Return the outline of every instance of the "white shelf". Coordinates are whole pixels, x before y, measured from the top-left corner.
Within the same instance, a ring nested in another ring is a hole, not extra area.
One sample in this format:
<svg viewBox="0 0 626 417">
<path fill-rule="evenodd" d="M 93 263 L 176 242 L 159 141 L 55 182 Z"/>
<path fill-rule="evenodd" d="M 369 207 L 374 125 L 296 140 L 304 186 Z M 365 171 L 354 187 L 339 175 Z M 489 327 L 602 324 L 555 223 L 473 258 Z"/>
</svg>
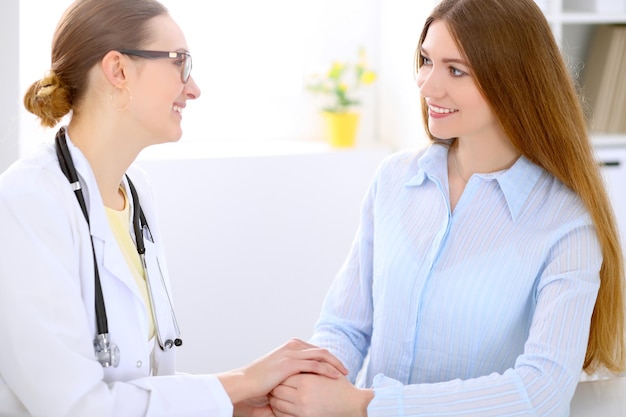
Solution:
<svg viewBox="0 0 626 417">
<path fill-rule="evenodd" d="M 605 148 L 626 147 L 626 133 L 622 134 L 601 134 L 591 132 L 590 137 L 592 142 L 596 148 Z"/>
<path fill-rule="evenodd" d="M 562 10 L 564 12 L 577 12 L 600 13 L 608 12 L 611 13 L 626 13 L 626 2 L 622 0 L 548 0 L 553 1 L 558 10 Z"/>
<path fill-rule="evenodd" d="M 588 38 L 592 32 L 593 26 L 603 24 L 626 24 L 626 0 L 535 0 L 542 9 L 552 27 L 557 40 L 562 44 L 573 45 L 571 32 L 574 31 L 566 26 L 583 26 L 587 29 L 583 29 L 584 35 Z M 601 11 L 595 11 L 598 3 L 607 1 L 611 2 L 611 9 L 616 10 L 615 12 Z"/>
<path fill-rule="evenodd" d="M 555 16 L 549 19 L 552 23 L 571 24 L 588 24 L 592 25 L 599 24 L 619 24 L 626 23 L 626 13 L 614 14 L 616 13 L 600 13 L 578 12 L 565 12 L 558 16 Z"/>
</svg>

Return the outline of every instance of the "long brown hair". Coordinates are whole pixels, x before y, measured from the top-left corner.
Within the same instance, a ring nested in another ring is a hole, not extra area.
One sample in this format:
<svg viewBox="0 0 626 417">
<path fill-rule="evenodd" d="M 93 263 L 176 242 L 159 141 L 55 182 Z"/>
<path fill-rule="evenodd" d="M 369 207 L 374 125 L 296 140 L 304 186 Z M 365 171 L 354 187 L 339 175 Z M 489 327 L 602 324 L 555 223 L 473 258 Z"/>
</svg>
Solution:
<svg viewBox="0 0 626 417">
<path fill-rule="evenodd" d="M 111 50 L 122 49 L 137 49 L 148 40 L 150 36 L 147 23 L 150 19 L 168 12 L 162 4 L 155 0 L 76 0 L 66 11 L 58 23 L 52 42 L 51 67 L 43 79 L 32 84 L 24 95 L 24 104 L 27 110 L 39 117 L 42 126 L 53 127 L 70 111 L 75 110 L 87 91 L 89 71 Z"/>
<path fill-rule="evenodd" d="M 545 17 L 533 0 L 443 0 L 436 7 L 426 21 L 419 42 L 416 54 L 420 51 L 430 25 L 435 21 L 444 21 L 462 54 L 470 66 L 479 89 L 491 107 L 502 128 L 518 152 L 553 175 L 577 194 L 585 205 L 594 223 L 603 254 L 603 260 L 600 272 L 600 287 L 591 322 L 591 326 L 584 366 L 586 372 L 591 373 L 601 366 L 615 373 L 624 370 L 625 363 L 624 312 L 624 262 L 614 215 L 588 135 L 583 112 L 573 79 L 569 72 Z M 422 97 L 422 114 L 427 133 L 433 142 L 437 140 L 428 130 L 427 107 Z"/>
</svg>

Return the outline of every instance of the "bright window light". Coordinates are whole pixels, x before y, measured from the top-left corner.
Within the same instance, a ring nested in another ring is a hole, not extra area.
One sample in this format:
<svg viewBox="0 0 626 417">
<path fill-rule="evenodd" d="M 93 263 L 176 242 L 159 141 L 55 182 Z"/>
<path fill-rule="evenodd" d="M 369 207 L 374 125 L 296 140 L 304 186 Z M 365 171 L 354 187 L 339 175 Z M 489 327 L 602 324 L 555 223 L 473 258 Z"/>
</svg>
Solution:
<svg viewBox="0 0 626 417">
<path fill-rule="evenodd" d="M 327 64 L 336 59 L 355 57 L 359 46 L 365 46 L 373 62 L 379 38 L 378 32 L 380 0 L 209 0 L 201 2 L 194 0 L 162 0 L 184 32 L 193 57 L 192 75 L 203 93 L 197 101 L 189 103 L 183 115 L 183 140 L 287 140 L 318 141 L 322 133 L 318 114 L 319 102 L 304 89 L 304 78 L 311 69 Z M 20 0 L 20 91 L 24 91 L 33 82 L 39 79 L 50 66 L 50 45 L 55 27 L 64 10 L 71 4 L 72 0 Z M 22 147 L 26 151 L 51 135 L 50 130 L 37 127 L 37 121 L 23 109 L 20 118 L 20 130 L 23 136 Z"/>
</svg>

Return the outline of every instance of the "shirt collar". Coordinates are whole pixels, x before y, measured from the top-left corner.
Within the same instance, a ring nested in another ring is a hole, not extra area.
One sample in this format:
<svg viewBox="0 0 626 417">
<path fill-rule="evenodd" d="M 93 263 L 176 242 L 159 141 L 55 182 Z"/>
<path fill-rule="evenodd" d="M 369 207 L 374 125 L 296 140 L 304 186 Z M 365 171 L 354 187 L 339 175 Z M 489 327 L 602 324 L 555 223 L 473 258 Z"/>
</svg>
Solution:
<svg viewBox="0 0 626 417">
<path fill-rule="evenodd" d="M 497 181 L 507 203 L 509 210 L 514 221 L 519 217 L 522 209 L 535 185 L 544 171 L 543 169 L 521 155 L 516 162 L 509 169 L 487 174 L 476 174 L 475 176 L 485 181 L 492 180 Z M 418 160 L 418 172 L 406 182 L 406 186 L 420 186 L 428 179 L 438 181 L 447 191 L 448 187 L 447 164 L 448 146 L 435 143 L 428 147 Z"/>
<path fill-rule="evenodd" d="M 518 219 L 523 208 L 529 196 L 539 179 L 545 171 L 540 167 L 521 155 L 511 168 L 494 175 L 499 184 L 507 202 L 511 214 L 514 221 Z"/>
<path fill-rule="evenodd" d="M 435 143 L 425 149 L 419 158 L 417 163 L 418 169 L 417 173 L 412 177 L 409 180 L 406 185 L 409 186 L 418 186 L 423 184 L 426 179 L 437 180 L 442 184 L 447 184 L 447 154 L 448 150 L 447 146 Z"/>
</svg>

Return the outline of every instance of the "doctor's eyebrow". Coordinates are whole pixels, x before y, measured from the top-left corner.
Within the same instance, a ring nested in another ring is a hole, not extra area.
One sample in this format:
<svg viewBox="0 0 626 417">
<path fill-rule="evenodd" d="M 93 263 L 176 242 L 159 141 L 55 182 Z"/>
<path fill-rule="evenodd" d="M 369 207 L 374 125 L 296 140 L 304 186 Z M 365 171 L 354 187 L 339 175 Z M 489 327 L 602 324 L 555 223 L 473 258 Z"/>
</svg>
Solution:
<svg viewBox="0 0 626 417">
<path fill-rule="evenodd" d="M 469 67 L 469 66 L 463 59 L 457 58 L 443 58 L 441 61 L 444 63 L 457 63 Z M 426 57 L 430 57 L 430 55 L 427 51 L 427 50 L 422 47 L 419 52 Z"/>
</svg>

